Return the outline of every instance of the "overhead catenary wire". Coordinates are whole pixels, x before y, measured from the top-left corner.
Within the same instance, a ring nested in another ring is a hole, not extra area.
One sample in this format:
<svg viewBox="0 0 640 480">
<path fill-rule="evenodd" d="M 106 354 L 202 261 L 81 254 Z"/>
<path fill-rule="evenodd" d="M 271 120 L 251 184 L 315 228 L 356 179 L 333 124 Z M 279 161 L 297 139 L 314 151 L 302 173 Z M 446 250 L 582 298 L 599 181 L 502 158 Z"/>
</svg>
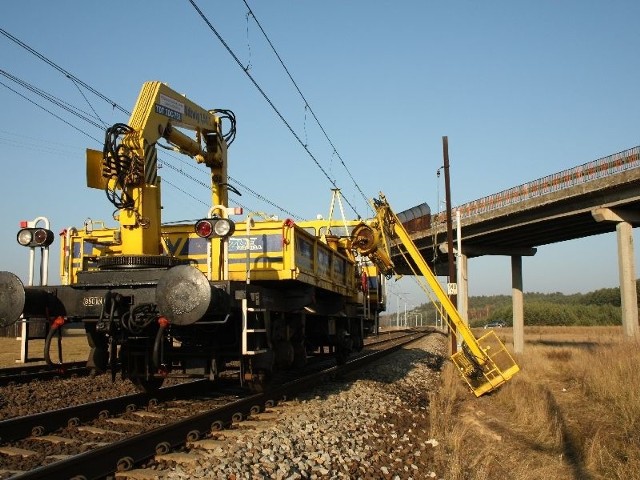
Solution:
<svg viewBox="0 0 640 480">
<path fill-rule="evenodd" d="M 50 59 L 0 27 L 0 33 L 52 67 L 74 83 L 74 86 L 80 90 L 80 85 L 106 102 L 114 108 L 129 116 L 131 112 L 89 85 Z M 58 98 L 7 73 L 6 76 L 31 91 L 73 114 L 95 127 L 103 131 L 103 126 L 92 120 L 93 115 Z M 230 121 L 230 129 L 223 136 L 228 145 L 234 142 L 235 136 L 236 119 L 232 111 L 224 109 L 215 109 L 214 111 L 223 120 Z M 0 84 L 41 109 L 97 142 L 102 145 L 101 141 L 30 99 L 4 83 L 0 82 Z M 253 190 L 241 184 L 244 188 L 256 198 L 272 206 L 282 212 L 296 219 L 300 219 L 301 217 L 276 204 Z M 185 173 L 182 169 L 176 167 L 172 169 L 189 179 L 209 188 L 206 184 Z M 95 118 L 104 123 L 88 100 L 85 95 L 81 93 L 95 114 Z M 172 167 L 164 158 L 165 165 Z M 230 177 L 232 181 L 241 183 Z M 235 202 L 246 209 L 246 207 Z M 156 144 L 162 147 L 160 143 Z"/>
<path fill-rule="evenodd" d="M 230 175 L 227 175 L 229 180 L 233 182 L 239 186 L 257 199 L 271 206 L 297 220 L 301 219 L 302 217 L 278 205 L 249 187 Z M 161 158 L 162 164 L 200 185 L 210 189 L 210 186 L 203 181 L 187 173 L 181 168 L 175 166 L 168 162 L 165 158 Z M 172 158 L 183 164 L 188 166 L 202 173 L 202 171 L 195 163 L 187 162 L 172 155 L 168 155 Z M 246 207 L 236 200 L 233 201 L 245 209 L 248 207 Z M 165 147 L 160 144 L 157 145 L 166 148 L 170 147 Z M 234 193 L 231 188 L 230 192 Z M 256 210 L 254 209 L 247 209 L 250 210 Z"/>
<path fill-rule="evenodd" d="M 242 183 L 238 180 L 230 176 L 227 177 L 231 180 L 246 190 L 254 196 L 260 200 L 279 209 L 284 213 L 297 220 L 301 219 L 301 217 L 289 211 L 278 206 L 269 200 Z"/>
<path fill-rule="evenodd" d="M 71 105 L 67 102 L 56 97 L 15 76 L 0 68 L 0 74 L 15 83 L 45 99 L 52 103 L 98 128 L 102 128 L 104 126 L 97 123 L 90 118 L 88 113 Z"/>
<path fill-rule="evenodd" d="M 244 66 L 238 57 L 229 46 L 199 7 L 194 0 L 188 0 L 195 10 L 212 32 L 218 39 L 237 64 L 254 85 L 259 92 L 271 107 L 290 132 L 331 184 L 334 188 L 339 189 L 336 181 L 332 179 L 313 154 L 285 118 L 266 93 L 260 86 L 255 79 Z M 355 207 L 345 197 L 345 201 L 356 215 L 360 217 Z"/>
<path fill-rule="evenodd" d="M 0 80 L 0 85 L 4 86 L 4 87 L 13 92 L 27 101 L 66 124 L 72 128 L 85 135 L 98 143 L 101 143 L 101 141 L 89 134 L 83 130 L 64 119 L 36 102 L 29 98 L 12 88 L 8 85 L 1 81 Z"/>
<path fill-rule="evenodd" d="M 0 129 L 0 145 L 5 145 L 9 147 L 24 150 L 29 150 L 46 154 L 66 157 L 78 154 L 84 153 L 84 148 L 77 147 L 50 141 L 46 143 L 42 143 L 42 139 L 23 135 L 13 132 Z"/>
<path fill-rule="evenodd" d="M 101 129 L 102 125 L 98 124 L 87 117 L 87 113 L 56 97 L 1 69 L 0 74 L 20 85 L 26 89 L 46 99 L 88 123 L 96 127 Z M 78 128 L 68 122 L 10 87 L 2 82 L 0 84 L 4 86 L 13 92 L 47 112 L 72 127 L 100 143 L 100 141 Z M 192 176 L 187 174 L 180 169 L 170 164 L 165 159 L 165 165 L 169 167 L 191 180 L 207 188 L 211 188 L 206 183 Z M 235 124 L 235 118 L 231 121 Z M 228 115 L 226 110 L 224 115 Z M 96 112 L 97 119 L 99 117 Z M 166 182 L 172 185 L 170 182 Z M 192 195 L 188 195 L 194 198 Z"/>
<path fill-rule="evenodd" d="M 286 214 L 296 220 L 300 220 L 302 217 L 278 205 L 274 202 L 263 196 L 238 180 L 229 175 L 228 176 L 229 180 L 233 182 L 239 186 L 257 199 L 272 206 L 278 210 Z M 163 165 L 192 181 L 210 190 L 210 185 L 203 181 L 186 172 L 181 168 L 174 165 L 167 160 L 167 158 L 159 158 Z M 191 167 L 197 171 L 202 173 L 202 170 L 196 165 L 177 158 L 173 155 L 169 155 L 171 158 Z M 255 210 L 244 205 L 236 199 L 234 199 L 234 203 L 246 210 L 251 211 Z M 234 194 L 233 189 L 229 189 L 229 191 Z M 173 188 L 174 185 L 167 181 Z M 167 180 L 163 178 L 163 183 Z M 192 195 L 188 194 L 188 196 L 193 197 Z M 179 190 L 184 191 L 176 187 Z"/>
<path fill-rule="evenodd" d="M 333 152 L 338 158 L 360 194 L 371 211 L 372 211 L 368 198 L 364 193 L 355 179 L 324 128 L 308 101 L 302 92 L 279 54 L 254 13 L 250 7 L 246 0 L 242 0 L 248 10 L 249 14 L 253 18 L 261 32 L 289 78 L 297 91 L 303 100 L 305 105 L 305 119 L 306 117 L 306 110 L 308 109 L 328 142 L 333 150 Z"/>
<path fill-rule="evenodd" d="M 102 129 L 102 125 L 96 123 L 89 118 L 88 113 L 26 82 L 0 69 L 0 74 L 20 85 L 26 89 L 50 101 L 59 107 L 65 110 L 97 128 Z M 99 143 L 101 143 L 101 141 L 41 105 L 0 81 L 0 84 L 9 90 L 73 128 Z M 165 165 L 178 173 L 210 190 L 209 185 L 193 176 L 188 174 L 181 169 L 174 166 L 165 159 L 163 159 Z M 242 187 L 250 191 L 254 196 L 278 209 L 284 213 L 299 218 L 290 212 L 265 198 L 242 184 Z M 220 110 L 224 118 L 226 118 L 235 126 L 235 119 L 232 114 L 227 110 Z M 235 127 L 225 137 L 228 144 L 232 143 L 235 136 Z M 195 199 L 196 197 L 179 188 L 172 183 L 164 179 L 165 182 L 190 197 Z M 246 209 L 245 205 L 239 205 Z M 197 169 L 195 165 L 192 166 Z"/>
<path fill-rule="evenodd" d="M 4 29 L 0 28 L 0 33 L 29 52 L 54 68 L 71 80 L 82 86 L 108 103 L 113 107 L 128 115 L 131 115 L 128 111 L 109 98 L 104 95 L 69 72 L 61 67 L 51 60 L 12 35 Z"/>
<path fill-rule="evenodd" d="M 96 118 L 101 122 L 104 127 L 107 127 L 107 125 L 98 114 L 89 100 L 78 84 L 75 80 L 76 79 L 71 79 L 72 82 L 76 87 L 81 96 L 83 97 L 93 112 Z"/>
<path fill-rule="evenodd" d="M 163 178 L 161 182 L 166 183 L 182 193 L 190 197 L 196 201 L 203 204 L 203 205 L 208 206 L 208 203 L 203 201 L 203 200 L 195 196 L 178 186 L 165 178 Z M 173 223 L 177 223 L 175 222 L 170 222 Z"/>
</svg>

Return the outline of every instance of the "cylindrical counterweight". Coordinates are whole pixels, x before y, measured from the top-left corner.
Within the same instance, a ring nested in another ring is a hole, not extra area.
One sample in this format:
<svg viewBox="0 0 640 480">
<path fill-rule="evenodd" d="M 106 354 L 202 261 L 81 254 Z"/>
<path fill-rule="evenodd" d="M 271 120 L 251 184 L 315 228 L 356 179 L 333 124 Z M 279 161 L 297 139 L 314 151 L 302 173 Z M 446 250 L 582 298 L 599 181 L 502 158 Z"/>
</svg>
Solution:
<svg viewBox="0 0 640 480">
<path fill-rule="evenodd" d="M 159 279 L 156 289 L 156 301 L 160 315 L 164 316 L 174 324 L 183 326 L 192 324 L 198 321 L 209 311 L 214 308 L 218 309 L 223 305 L 228 306 L 228 295 L 223 291 L 211 286 L 204 274 L 194 267 L 186 265 L 179 265 L 170 269 Z"/>
<path fill-rule="evenodd" d="M 26 289 L 20 279 L 13 273 L 2 271 L 0 274 L 0 327 L 5 327 L 13 324 L 24 314 L 25 317 L 62 315 L 64 312 L 64 308 L 53 294 L 45 289 L 48 287 L 30 287 Z"/>
<path fill-rule="evenodd" d="M 0 327 L 5 327 L 11 325 L 17 321 L 23 310 L 25 302 L 25 292 L 23 284 L 17 276 L 9 272 L 0 272 Z"/>
</svg>

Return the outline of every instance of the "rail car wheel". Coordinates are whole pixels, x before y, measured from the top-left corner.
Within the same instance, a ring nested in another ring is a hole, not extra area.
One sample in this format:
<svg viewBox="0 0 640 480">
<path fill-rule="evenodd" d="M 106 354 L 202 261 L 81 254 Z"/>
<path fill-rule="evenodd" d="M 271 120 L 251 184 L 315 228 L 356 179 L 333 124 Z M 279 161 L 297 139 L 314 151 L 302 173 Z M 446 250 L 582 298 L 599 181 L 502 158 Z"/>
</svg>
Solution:
<svg viewBox="0 0 640 480">
<path fill-rule="evenodd" d="M 160 389 L 165 379 L 161 377 L 152 377 L 148 378 L 138 377 L 131 377 L 130 379 L 131 381 L 138 391 L 146 393 L 152 393 Z"/>
<path fill-rule="evenodd" d="M 104 373 L 107 370 L 109 357 L 109 349 L 107 336 L 103 333 L 96 330 L 96 323 L 88 323 L 84 323 L 86 336 L 90 349 L 87 361 L 87 367 L 91 368 L 96 374 Z"/>
<path fill-rule="evenodd" d="M 252 392 L 261 393 L 265 391 L 272 379 L 275 363 L 275 358 L 273 350 L 268 352 L 243 359 L 243 366 L 242 373 L 244 385 Z"/>
<path fill-rule="evenodd" d="M 304 367 L 307 363 L 307 349 L 304 340 L 293 343 L 293 353 L 294 355 L 292 364 L 292 368 L 296 369 Z"/>
<path fill-rule="evenodd" d="M 336 347 L 335 352 L 336 360 L 339 365 L 345 364 L 349 356 L 353 350 L 353 341 L 345 329 L 341 329 L 337 331 L 336 340 Z"/>
<path fill-rule="evenodd" d="M 338 365 L 344 365 L 347 361 L 350 354 L 350 351 L 346 349 L 342 348 L 338 346 L 335 353 L 336 359 Z"/>
<path fill-rule="evenodd" d="M 271 373 L 263 369 L 256 372 L 245 375 L 245 382 L 250 391 L 257 393 L 263 393 L 267 388 L 270 382 L 271 378 Z"/>
<path fill-rule="evenodd" d="M 360 352 L 364 347 L 364 340 L 362 336 L 358 335 L 354 336 L 353 337 L 353 347 L 356 352 Z"/>
<path fill-rule="evenodd" d="M 275 360 L 276 366 L 280 369 L 286 369 L 292 366 L 295 358 L 295 352 L 294 347 L 290 341 L 286 340 L 278 341 L 274 346 L 274 350 Z"/>
<path fill-rule="evenodd" d="M 305 335 L 306 328 L 305 327 L 306 318 L 304 314 L 300 314 L 290 323 L 293 330 L 290 340 L 293 350 L 293 358 L 291 366 L 292 368 L 297 369 L 304 367 L 307 362 L 307 349 Z"/>
<path fill-rule="evenodd" d="M 148 354 L 144 351 L 133 349 L 126 345 L 123 345 L 120 350 L 120 359 L 122 368 L 123 378 L 128 378 L 139 392 L 150 393 L 158 390 L 162 385 L 164 381 L 164 377 L 160 376 L 154 376 L 149 369 L 150 365 L 150 359 Z"/>
</svg>

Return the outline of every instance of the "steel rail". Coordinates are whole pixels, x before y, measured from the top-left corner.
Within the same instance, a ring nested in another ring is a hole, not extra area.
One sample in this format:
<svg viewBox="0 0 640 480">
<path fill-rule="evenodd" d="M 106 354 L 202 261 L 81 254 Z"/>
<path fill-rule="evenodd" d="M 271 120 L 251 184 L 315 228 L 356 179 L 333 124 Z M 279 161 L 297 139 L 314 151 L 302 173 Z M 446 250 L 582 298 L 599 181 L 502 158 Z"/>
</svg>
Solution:
<svg viewBox="0 0 640 480">
<path fill-rule="evenodd" d="M 91 369 L 86 366 L 86 361 L 80 362 L 71 362 L 66 364 L 50 366 L 48 365 L 34 365 L 15 367 L 0 368 L 0 387 L 12 383 L 26 383 L 36 379 L 41 380 L 46 380 L 57 377 L 61 377 L 74 375 L 81 376 L 90 375 Z"/>
<path fill-rule="evenodd" d="M 416 333 L 415 335 L 397 342 L 388 349 L 369 352 L 340 366 L 335 366 L 274 388 L 264 393 L 256 394 L 225 405 L 221 407 L 129 438 L 109 445 L 14 476 L 13 480 L 33 480 L 57 478 L 64 478 L 76 480 L 100 480 L 118 471 L 128 470 L 158 454 L 164 453 L 183 445 L 187 442 L 197 440 L 213 430 L 219 430 L 252 414 L 256 414 L 274 405 L 282 399 L 313 388 L 327 380 L 343 374 L 349 373 L 400 349 L 404 346 L 426 335 L 428 333 Z"/>
<path fill-rule="evenodd" d="M 78 405 L 0 421 L 0 444 L 19 440 L 31 436 L 37 436 L 50 433 L 68 426 L 76 425 L 96 419 L 101 415 L 117 415 L 130 410 L 143 407 L 153 400 L 160 401 L 173 398 L 186 398 L 195 393 L 201 393 L 202 389 L 206 388 L 208 382 L 204 380 L 195 380 L 187 383 L 161 389 L 153 394 L 137 393 L 85 404 Z M 370 348 L 393 341 L 400 341 L 414 333 L 398 332 L 402 334 L 391 337 L 367 342 L 366 348 Z M 317 367 L 310 366 L 309 372 L 327 369 L 322 362 Z M 224 388 L 214 393 L 223 395 L 229 392 Z M 285 382 L 292 381 L 283 376 Z M 211 392 L 207 395 L 215 396 Z M 326 361 L 332 361 L 328 357 Z"/>
<path fill-rule="evenodd" d="M 160 389 L 152 395 L 144 393 L 133 394 L 44 412 L 28 416 L 11 418 L 0 422 L 0 442 L 5 443 L 14 441 L 31 436 L 38 436 L 52 432 L 62 428 L 97 419 L 101 416 L 110 416 L 134 410 L 147 405 L 154 400 L 159 401 L 167 399 L 193 395 L 195 390 L 205 383 L 202 381 L 194 381 Z"/>
</svg>

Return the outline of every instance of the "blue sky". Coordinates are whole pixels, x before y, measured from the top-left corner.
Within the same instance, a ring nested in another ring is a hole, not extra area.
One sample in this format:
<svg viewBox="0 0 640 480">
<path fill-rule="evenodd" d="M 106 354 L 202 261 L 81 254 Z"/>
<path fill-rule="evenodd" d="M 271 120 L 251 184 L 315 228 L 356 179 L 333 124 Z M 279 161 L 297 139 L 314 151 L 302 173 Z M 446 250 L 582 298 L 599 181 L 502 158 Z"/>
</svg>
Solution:
<svg viewBox="0 0 640 480">
<path fill-rule="evenodd" d="M 397 212 L 427 201 L 436 212 L 445 188 L 435 172 L 442 163 L 442 136 L 448 136 L 453 202 L 459 204 L 640 144 L 640 29 L 640 3 L 633 1 L 442 2 L 426 1 L 247 1 L 340 154 L 336 156 L 241 0 L 201 1 L 196 2 L 232 50 L 360 215 L 369 215 L 358 187 L 370 198 L 383 191 Z M 0 27 L 128 110 L 132 109 L 143 81 L 161 80 L 206 108 L 231 108 L 238 118 L 238 136 L 229 151 L 229 175 L 270 201 L 266 203 L 246 192 L 237 199 L 247 208 L 288 217 L 274 205 L 305 219 L 328 213 L 331 183 L 288 130 L 188 1 L 124 2 L 24 1 L 4 4 Z M 0 267 L 26 277 L 28 253 L 14 241 L 19 220 L 48 216 L 55 231 L 82 224 L 87 217 L 113 225 L 110 206 L 102 192 L 85 188 L 84 148 L 102 149 L 103 130 L 73 117 L 1 75 L 0 81 L 72 123 L 78 131 L 0 84 L 0 163 L 5 170 L 0 179 L 4 199 L 0 219 Z M 573 293 L 618 285 L 615 235 L 602 236 L 539 248 L 537 256 L 523 259 L 525 291 Z M 0 69 L 98 117 L 106 126 L 129 118 L 5 37 L 0 35 Z M 208 190 L 167 167 L 162 168 L 164 220 L 196 219 L 207 211 Z M 469 261 L 470 295 L 510 294 L 510 258 L 485 257 Z M 406 278 L 395 284 L 389 306 L 424 303 L 412 280 Z M 207 182 L 208 174 L 187 157 L 175 156 L 164 160 Z M 50 283 L 57 282 L 57 248 L 53 248 Z"/>
</svg>

